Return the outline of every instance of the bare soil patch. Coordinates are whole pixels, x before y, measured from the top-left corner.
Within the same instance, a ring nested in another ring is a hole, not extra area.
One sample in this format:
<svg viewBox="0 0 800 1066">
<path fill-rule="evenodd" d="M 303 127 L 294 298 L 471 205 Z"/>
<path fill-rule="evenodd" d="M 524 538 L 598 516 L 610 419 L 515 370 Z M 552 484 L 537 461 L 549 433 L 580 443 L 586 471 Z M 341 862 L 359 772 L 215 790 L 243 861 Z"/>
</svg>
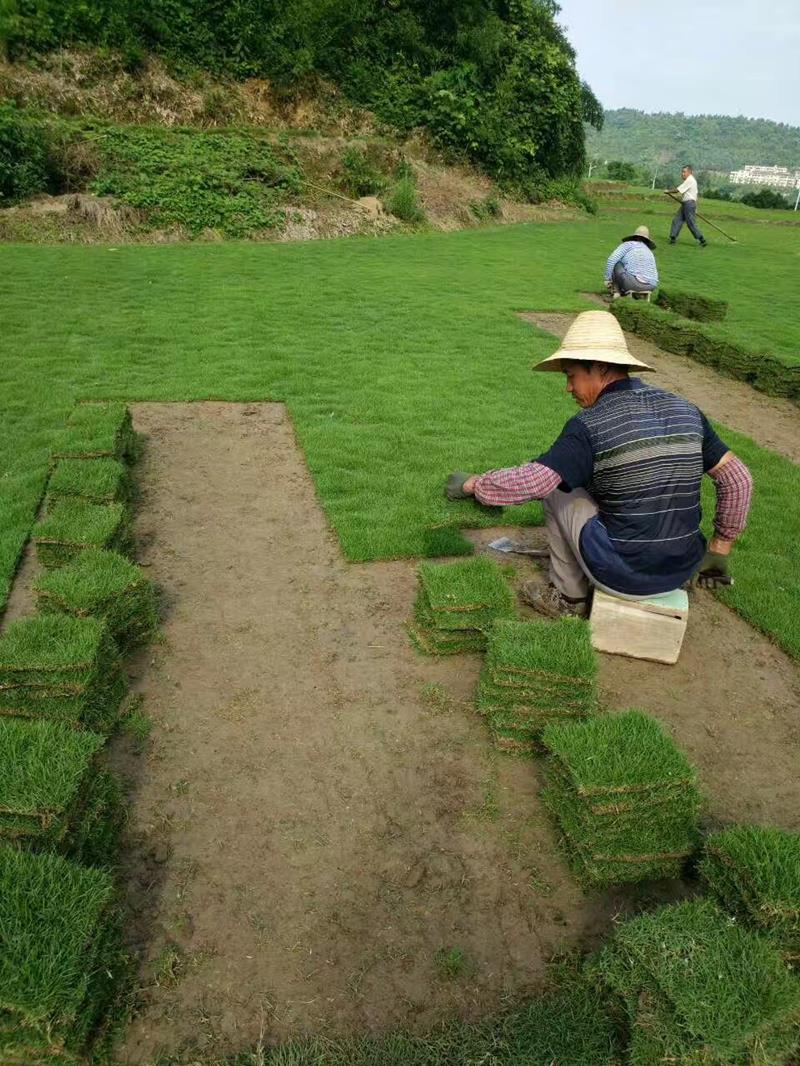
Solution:
<svg viewBox="0 0 800 1066">
<path fill-rule="evenodd" d="M 702 409 L 710 418 L 719 421 L 748 436 L 760 445 L 771 449 L 800 464 L 800 423 L 797 406 L 789 401 L 763 394 L 746 384 L 724 376 L 686 357 L 667 353 L 652 343 L 626 332 L 626 339 L 630 352 L 654 367 L 657 373 L 651 380 L 659 386 L 678 393 Z M 562 339 L 574 319 L 575 315 L 556 313 L 520 312 L 518 317 Z M 597 302 L 605 308 L 605 303 L 597 297 Z"/>
</svg>

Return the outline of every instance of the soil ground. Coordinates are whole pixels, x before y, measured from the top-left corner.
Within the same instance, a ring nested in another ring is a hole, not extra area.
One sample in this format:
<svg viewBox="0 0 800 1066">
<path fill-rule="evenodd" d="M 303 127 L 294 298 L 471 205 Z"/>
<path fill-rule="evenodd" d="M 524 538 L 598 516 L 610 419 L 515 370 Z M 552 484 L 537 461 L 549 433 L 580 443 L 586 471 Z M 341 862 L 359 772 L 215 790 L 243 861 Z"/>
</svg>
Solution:
<svg viewBox="0 0 800 1066">
<path fill-rule="evenodd" d="M 326 524 L 285 410 L 280 404 L 136 404 L 134 423 L 145 438 L 137 513 L 139 557 L 165 592 L 164 639 L 132 661 L 133 683 L 155 725 L 149 740 L 139 743 L 123 733 L 113 741 L 113 761 L 125 776 L 132 805 L 124 865 L 131 941 L 142 957 L 137 1013 L 118 1056 L 124 1066 L 143 1066 L 168 1053 L 190 1062 L 199 1055 L 229 1053 L 290 1035 L 426 1027 L 449 1015 L 478 1016 L 537 985 L 553 952 L 574 944 L 589 945 L 606 936 L 616 913 L 687 890 L 675 884 L 584 898 L 557 854 L 553 831 L 537 800 L 537 763 L 495 753 L 471 704 L 480 658 L 424 659 L 409 646 L 405 631 L 417 587 L 413 561 L 348 566 Z M 681 662 L 672 667 L 601 655 L 601 682 L 608 707 L 640 706 L 662 718 L 699 769 L 711 825 L 750 820 L 800 829 L 799 671 L 793 662 L 706 592 L 694 595 Z M 15 587 L 6 622 L 29 608 L 33 562 L 28 558 Z M 456 980 L 444 980 L 434 961 L 439 948 L 460 948 L 467 962 Z M 484 530 L 473 538 L 480 551 L 494 534 Z M 541 542 L 542 531 L 522 530 L 518 536 Z M 529 562 L 518 562 L 520 580 L 531 575 Z"/>
</svg>

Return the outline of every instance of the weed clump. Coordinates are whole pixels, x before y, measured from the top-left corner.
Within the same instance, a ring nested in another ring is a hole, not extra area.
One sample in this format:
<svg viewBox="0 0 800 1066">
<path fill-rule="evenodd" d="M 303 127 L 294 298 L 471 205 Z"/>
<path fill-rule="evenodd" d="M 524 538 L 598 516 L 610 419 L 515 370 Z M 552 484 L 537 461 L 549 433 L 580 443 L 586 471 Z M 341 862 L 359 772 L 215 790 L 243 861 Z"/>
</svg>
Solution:
<svg viewBox="0 0 800 1066">
<path fill-rule="evenodd" d="M 3 949 L 0 953 L 0 1053 L 3 1062 L 40 1066 L 45 1063 L 74 1066 L 86 1061 L 86 1052 L 99 1035 L 126 968 L 121 946 L 112 880 L 104 870 L 87 869 L 52 853 L 34 854 L 5 845 L 0 847 L 0 927 Z"/>
<path fill-rule="evenodd" d="M 743 918 L 770 935 L 781 952 L 792 961 L 800 961 L 800 834 L 774 827 L 736 826 L 728 830 L 710 835 L 706 841 L 706 850 L 700 865 L 700 873 L 725 908 L 733 914 Z"/>
<path fill-rule="evenodd" d="M 93 459 L 60 459 L 50 478 L 47 491 L 48 510 L 66 500 L 75 500 L 96 504 L 127 503 L 131 496 L 130 476 L 125 466 L 118 460 L 108 457 Z"/>
<path fill-rule="evenodd" d="M 0 837 L 34 849 L 58 850 L 88 865 L 102 865 L 111 861 L 121 820 L 122 805 L 118 785 L 111 774 L 97 765 L 96 755 L 104 745 L 104 737 L 88 731 L 77 731 L 60 722 L 3 718 L 0 722 Z"/>
<path fill-rule="evenodd" d="M 114 549 L 126 554 L 132 550 L 132 538 L 129 514 L 125 506 L 119 503 L 105 505 L 88 503 L 75 499 L 69 499 L 58 505 L 35 526 L 33 537 L 39 561 L 44 568 L 52 569 L 64 566 L 86 549 Z"/>
<path fill-rule="evenodd" d="M 697 846 L 700 799 L 695 772 L 660 724 L 640 711 L 635 710 L 580 722 L 552 723 L 544 729 L 541 740 L 550 753 L 543 800 L 558 823 L 566 852 L 578 880 L 591 887 L 679 876 L 683 865 Z"/>
<path fill-rule="evenodd" d="M 116 552 L 88 549 L 79 553 L 72 562 L 41 577 L 35 587 L 40 610 L 45 613 L 62 613 L 80 617 L 92 617 L 105 622 L 111 635 L 119 647 L 125 649 L 145 643 L 153 636 L 158 626 L 158 613 L 155 589 L 138 566 Z"/>
<path fill-rule="evenodd" d="M 512 593 L 498 564 L 484 555 L 448 564 L 421 563 L 418 568 L 420 587 L 414 611 L 414 623 L 410 630 L 413 641 L 419 649 L 428 654 L 451 654 L 467 651 L 483 651 L 486 647 L 486 634 L 496 619 L 513 617 L 514 609 Z"/>
<path fill-rule="evenodd" d="M 16 621 L 0 638 L 0 715 L 23 717 L 41 717 L 107 733 L 114 722 L 127 687 L 117 650 L 104 623 L 91 618 L 77 618 L 60 614 L 37 616 Z"/>
<path fill-rule="evenodd" d="M 489 632 L 487 653 L 478 688 L 476 705 L 479 712 L 486 715 L 497 747 L 504 750 L 532 752 L 541 746 L 542 729 L 551 721 L 586 717 L 597 709 L 596 683 L 597 661 L 591 643 L 589 625 L 584 619 L 564 618 L 557 622 L 498 620 Z"/>
<path fill-rule="evenodd" d="M 58 437 L 52 453 L 54 459 L 69 458 L 85 459 L 107 457 L 123 460 L 133 460 L 136 456 L 136 437 L 133 430 L 130 412 L 123 403 L 87 403 L 77 405 L 70 414 L 65 428 Z"/>
<path fill-rule="evenodd" d="M 596 968 L 603 983 L 612 991 L 612 1003 L 631 1028 L 627 1062 L 634 1066 L 669 1062 L 702 1066 L 735 1066 L 747 1063 L 763 1066 L 782 1066 L 797 1045 L 800 1016 L 800 987 L 769 942 L 730 921 L 708 900 L 697 900 L 672 905 L 626 922 L 618 930 L 613 941 L 600 952 Z"/>
</svg>

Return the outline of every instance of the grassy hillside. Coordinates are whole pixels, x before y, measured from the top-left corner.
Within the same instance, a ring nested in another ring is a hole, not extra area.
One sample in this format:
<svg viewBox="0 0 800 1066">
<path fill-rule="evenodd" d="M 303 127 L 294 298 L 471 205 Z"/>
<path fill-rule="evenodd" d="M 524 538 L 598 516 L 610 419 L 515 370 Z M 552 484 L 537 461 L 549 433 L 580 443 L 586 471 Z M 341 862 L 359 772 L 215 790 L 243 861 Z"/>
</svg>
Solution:
<svg viewBox="0 0 800 1066">
<path fill-rule="evenodd" d="M 648 114 L 632 108 L 605 111 L 605 121 L 600 131 L 587 127 L 587 152 L 590 158 L 621 160 L 640 165 L 691 162 L 696 170 L 732 170 L 748 164 L 761 164 L 800 167 L 800 128 L 768 120 L 716 115 L 685 115 L 681 113 L 664 113 Z"/>
</svg>

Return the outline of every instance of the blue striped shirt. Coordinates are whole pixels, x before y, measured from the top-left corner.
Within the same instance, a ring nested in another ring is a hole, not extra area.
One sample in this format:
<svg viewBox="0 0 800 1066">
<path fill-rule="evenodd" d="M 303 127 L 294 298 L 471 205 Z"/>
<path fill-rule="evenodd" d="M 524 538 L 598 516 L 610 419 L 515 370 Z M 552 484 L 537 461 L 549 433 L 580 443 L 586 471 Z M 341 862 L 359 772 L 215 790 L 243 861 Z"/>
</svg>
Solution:
<svg viewBox="0 0 800 1066">
<path fill-rule="evenodd" d="M 654 289 L 658 284 L 658 273 L 655 258 L 649 247 L 643 241 L 625 241 L 614 250 L 607 260 L 605 275 L 605 282 L 611 281 L 614 266 L 619 262 L 627 273 L 637 278 L 644 284 L 651 285 Z"/>
<path fill-rule="evenodd" d="M 580 540 L 581 555 L 592 574 L 604 586 L 629 595 L 656 594 L 672 590 L 691 577 L 705 552 L 705 540 L 700 530 L 700 489 L 703 474 L 717 464 L 727 449 L 698 408 L 679 397 L 632 378 L 611 383 L 594 404 L 569 420 L 555 444 L 537 461 L 557 472 L 570 489 L 585 488 L 598 503 L 599 514 L 584 525 Z"/>
</svg>

